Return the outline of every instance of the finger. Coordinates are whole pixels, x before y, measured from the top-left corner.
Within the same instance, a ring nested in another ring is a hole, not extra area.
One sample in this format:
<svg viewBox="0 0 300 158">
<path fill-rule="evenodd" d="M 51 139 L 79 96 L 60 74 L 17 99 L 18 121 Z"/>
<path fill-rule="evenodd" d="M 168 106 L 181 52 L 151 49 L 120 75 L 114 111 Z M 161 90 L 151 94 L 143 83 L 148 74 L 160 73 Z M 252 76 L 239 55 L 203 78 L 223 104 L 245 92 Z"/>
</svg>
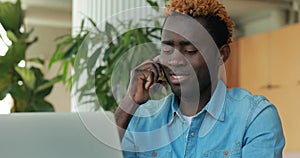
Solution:
<svg viewBox="0 0 300 158">
<path fill-rule="evenodd" d="M 149 95 L 147 90 L 144 87 L 144 81 L 139 78 L 137 84 L 139 85 L 136 88 L 136 90 L 134 94 L 134 99 L 137 104 L 141 104 L 145 102 L 149 99 Z"/>
<path fill-rule="evenodd" d="M 137 104 L 141 104 L 141 103 L 145 102 L 148 97 L 147 96 L 147 91 L 144 86 L 145 86 L 145 81 L 144 83 L 145 76 L 144 71 L 140 70 L 133 70 L 132 73 L 132 79 L 131 79 L 129 87 L 130 87 L 130 91 L 129 91 L 133 99 Z"/>
<path fill-rule="evenodd" d="M 160 77 L 163 76 L 162 70 L 161 70 L 160 66 L 156 63 L 152 61 L 148 61 L 150 62 L 145 63 L 139 67 L 137 68 L 140 70 L 144 70 L 153 72 L 154 82 L 157 82 Z"/>
<path fill-rule="evenodd" d="M 155 56 L 153 59 L 154 64 L 155 62 L 156 67 L 159 72 L 160 79 L 161 78 L 165 77 L 164 76 L 161 64 L 160 65 L 160 61 L 159 58 L 160 60 L 160 55 Z"/>
<path fill-rule="evenodd" d="M 142 67 L 143 66 L 148 65 L 148 64 L 153 62 L 153 60 L 147 60 L 145 61 L 138 66 L 138 67 Z"/>
<path fill-rule="evenodd" d="M 136 75 L 135 75 L 137 79 L 137 92 L 139 93 L 143 93 L 143 91 L 149 89 L 149 87 L 153 84 L 154 80 L 154 73 L 152 71 L 148 70 L 135 70 Z"/>
<path fill-rule="evenodd" d="M 147 71 L 143 74 L 145 74 L 144 78 L 145 88 L 147 90 L 149 90 L 150 86 L 154 83 L 155 77 L 155 73 L 154 73 L 151 71 Z"/>
<path fill-rule="evenodd" d="M 158 76 L 157 80 L 159 80 L 160 78 L 160 81 L 163 77 L 164 76 L 163 73 L 161 66 L 157 63 L 155 62 L 153 62 L 153 66 L 155 67 L 157 74 L 158 72 Z"/>
<path fill-rule="evenodd" d="M 159 63 L 159 61 L 160 55 L 158 55 L 154 57 L 153 60 L 155 63 Z"/>
<path fill-rule="evenodd" d="M 154 61 L 150 61 L 146 63 L 145 63 L 144 67 L 145 65 L 146 69 L 152 70 L 154 73 L 158 73 L 156 74 L 158 75 L 156 79 L 161 78 L 163 78 L 163 72 L 161 67 L 159 63 Z"/>
</svg>

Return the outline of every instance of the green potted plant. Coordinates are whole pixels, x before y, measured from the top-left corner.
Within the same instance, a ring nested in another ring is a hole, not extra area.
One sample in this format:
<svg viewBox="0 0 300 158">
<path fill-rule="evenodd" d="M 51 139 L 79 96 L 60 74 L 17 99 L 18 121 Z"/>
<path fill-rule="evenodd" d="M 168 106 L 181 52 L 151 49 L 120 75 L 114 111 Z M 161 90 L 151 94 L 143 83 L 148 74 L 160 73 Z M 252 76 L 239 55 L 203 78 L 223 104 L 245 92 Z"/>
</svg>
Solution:
<svg viewBox="0 0 300 158">
<path fill-rule="evenodd" d="M 61 76 L 57 76 L 51 79 L 45 79 L 41 69 L 44 63 L 43 59 L 37 58 L 30 58 L 30 59 L 26 57 L 27 52 L 27 48 L 38 40 L 36 36 L 33 40 L 29 40 L 33 29 L 29 31 L 20 28 L 24 25 L 23 20 L 23 13 L 21 7 L 21 1 L 17 0 L 16 3 L 6 2 L 0 2 L 0 22 L 5 31 L 1 36 L 0 41 L 7 37 L 11 43 L 6 43 L 8 49 L 4 55 L 0 56 L 0 98 L 1 100 L 10 93 L 13 99 L 13 103 L 12 112 L 39 112 L 54 111 L 53 105 L 44 98 L 51 93 L 52 88 L 55 83 L 61 80 Z M 24 63 L 24 65 L 20 65 L 20 62 Z"/>
<path fill-rule="evenodd" d="M 140 27 L 138 23 L 134 24 L 130 20 L 126 22 L 119 21 L 119 22 L 116 26 L 106 22 L 104 29 L 100 30 L 92 19 L 87 16 L 82 22 L 79 30 L 75 36 L 70 35 L 66 35 L 59 37 L 57 47 L 50 61 L 49 66 L 51 68 L 52 63 L 61 62 L 61 67 L 57 74 L 63 76 L 63 82 L 68 84 L 78 98 L 77 102 L 81 104 L 88 102 L 95 104 L 94 110 L 98 110 L 101 106 L 105 110 L 115 111 L 117 104 L 113 91 L 112 82 L 112 75 L 117 75 L 114 71 L 115 67 L 118 66 L 119 61 L 124 54 L 129 55 L 127 58 L 134 58 L 138 60 L 123 61 L 123 65 L 118 67 L 120 69 L 117 74 L 120 80 L 113 83 L 118 84 L 127 85 L 129 77 L 128 71 L 122 71 L 130 69 L 129 67 L 136 66 L 143 59 L 148 59 L 159 53 L 159 51 L 153 41 L 159 40 L 158 34 L 160 33 L 161 24 L 158 19 L 161 17 L 149 17 L 149 19 L 143 19 L 147 22 L 154 23 L 157 27 Z M 75 84 L 83 73 L 87 76 L 86 80 L 86 84 L 82 85 Z M 155 10 L 159 10 L 158 4 L 154 1 L 148 0 L 147 1 Z M 68 77 L 67 71 L 70 66 L 74 69 L 74 73 Z M 143 45 L 144 43 L 147 48 L 147 53 L 137 45 Z M 87 29 L 85 26 L 86 21 L 92 24 L 92 28 Z M 101 63 L 95 69 L 96 62 L 101 60 Z M 88 97 L 91 96 L 90 98 L 84 101 L 84 97 Z M 126 31 L 121 33 L 119 28 Z M 87 52 L 92 50 L 92 54 Z M 102 46 L 98 46 L 100 42 Z M 95 95 L 97 97 L 91 97 Z"/>
</svg>

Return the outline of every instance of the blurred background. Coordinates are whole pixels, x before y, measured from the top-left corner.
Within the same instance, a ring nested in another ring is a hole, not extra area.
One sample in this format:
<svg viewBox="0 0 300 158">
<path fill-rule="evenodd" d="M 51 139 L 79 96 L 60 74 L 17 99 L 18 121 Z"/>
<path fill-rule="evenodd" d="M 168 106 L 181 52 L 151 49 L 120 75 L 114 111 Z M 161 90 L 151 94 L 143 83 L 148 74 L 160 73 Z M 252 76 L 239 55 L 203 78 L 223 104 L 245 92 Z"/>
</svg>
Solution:
<svg viewBox="0 0 300 158">
<path fill-rule="evenodd" d="M 299 91 L 300 93 L 300 68 L 298 59 L 300 58 L 299 42 L 298 38 L 300 34 L 300 0 L 220 0 L 226 7 L 235 23 L 234 41 L 231 46 L 232 51 L 230 59 L 226 66 L 227 83 L 228 88 L 239 87 L 245 88 L 255 94 L 260 94 L 265 96 L 273 102 L 277 108 L 281 117 L 287 142 L 285 152 L 295 155 L 300 152 L 300 139 L 299 135 L 300 131 L 299 125 L 300 117 L 298 113 L 300 110 Z M 127 9 L 145 6 L 149 6 L 150 3 L 145 0 L 131 0 L 129 1 L 118 0 L 22 0 L 22 5 L 24 20 L 24 24 L 23 29 L 29 30 L 31 28 L 35 28 L 31 36 L 38 36 L 38 41 L 28 48 L 26 58 L 41 58 L 46 63 L 40 67 L 46 78 L 52 78 L 56 76 L 61 66 L 61 61 L 55 62 L 49 69 L 48 65 L 57 49 L 58 43 L 55 39 L 63 35 L 70 35 L 77 36 L 82 24 L 82 19 L 88 17 L 93 20 L 96 24 L 102 23 L 111 16 Z M 53 106 L 56 112 L 69 112 L 78 110 L 72 103 L 72 97 L 67 85 L 62 82 L 53 83 L 53 89 L 46 98 Z M 1 113 L 9 113 L 11 110 L 11 100 L 5 99 L 1 101 L 0 109 Z M 166 2 L 162 0 L 160 1 L 150 1 L 154 5 L 163 6 Z M 71 66 L 64 68 L 66 73 L 70 76 L 72 70 Z M 92 23 L 86 21 L 84 28 L 94 27 Z M 4 52 L 7 50 L 6 46 L 0 43 L 0 51 Z M 0 2 L 7 2 L 5 0 L 1 0 Z M 16 2 L 15 0 L 9 2 Z"/>
</svg>

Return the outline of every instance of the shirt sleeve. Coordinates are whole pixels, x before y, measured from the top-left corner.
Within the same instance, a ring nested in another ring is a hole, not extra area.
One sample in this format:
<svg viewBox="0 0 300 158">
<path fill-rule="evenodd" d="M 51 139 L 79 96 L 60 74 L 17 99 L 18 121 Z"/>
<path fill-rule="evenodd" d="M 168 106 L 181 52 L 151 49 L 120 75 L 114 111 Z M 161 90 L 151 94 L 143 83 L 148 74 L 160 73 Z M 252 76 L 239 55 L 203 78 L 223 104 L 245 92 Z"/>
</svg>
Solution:
<svg viewBox="0 0 300 158">
<path fill-rule="evenodd" d="M 132 131 L 133 122 L 135 122 L 135 117 L 132 117 L 132 118 L 125 133 L 121 142 L 122 150 L 123 150 L 123 154 L 124 158 L 136 158 L 137 156 L 135 150 L 136 152 L 136 149 L 134 141 L 134 137 Z"/>
<path fill-rule="evenodd" d="M 253 114 L 249 122 L 249 125 L 246 132 L 244 139 L 242 151 L 242 158 L 263 158 L 267 157 L 278 158 L 282 158 L 282 151 L 284 147 L 285 143 L 281 122 L 277 111 L 274 105 L 270 105 L 264 106 L 259 106 L 255 109 Z"/>
</svg>

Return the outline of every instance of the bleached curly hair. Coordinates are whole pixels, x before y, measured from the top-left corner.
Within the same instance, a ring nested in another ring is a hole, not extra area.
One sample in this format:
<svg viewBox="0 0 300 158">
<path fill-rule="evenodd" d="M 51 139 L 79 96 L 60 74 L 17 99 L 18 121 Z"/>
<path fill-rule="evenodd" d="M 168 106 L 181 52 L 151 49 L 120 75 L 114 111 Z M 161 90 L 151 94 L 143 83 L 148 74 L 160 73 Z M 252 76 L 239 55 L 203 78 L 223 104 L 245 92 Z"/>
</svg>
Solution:
<svg viewBox="0 0 300 158">
<path fill-rule="evenodd" d="M 166 4 L 165 13 L 166 16 L 173 15 L 174 12 L 177 12 L 191 16 L 195 18 L 202 18 L 204 19 L 206 23 L 204 27 L 205 27 L 215 40 L 216 44 L 220 47 L 225 44 L 228 44 L 232 42 L 232 38 L 233 34 L 234 24 L 227 12 L 224 5 L 218 2 L 218 0 L 170 0 L 169 4 L 167 6 Z"/>
</svg>

